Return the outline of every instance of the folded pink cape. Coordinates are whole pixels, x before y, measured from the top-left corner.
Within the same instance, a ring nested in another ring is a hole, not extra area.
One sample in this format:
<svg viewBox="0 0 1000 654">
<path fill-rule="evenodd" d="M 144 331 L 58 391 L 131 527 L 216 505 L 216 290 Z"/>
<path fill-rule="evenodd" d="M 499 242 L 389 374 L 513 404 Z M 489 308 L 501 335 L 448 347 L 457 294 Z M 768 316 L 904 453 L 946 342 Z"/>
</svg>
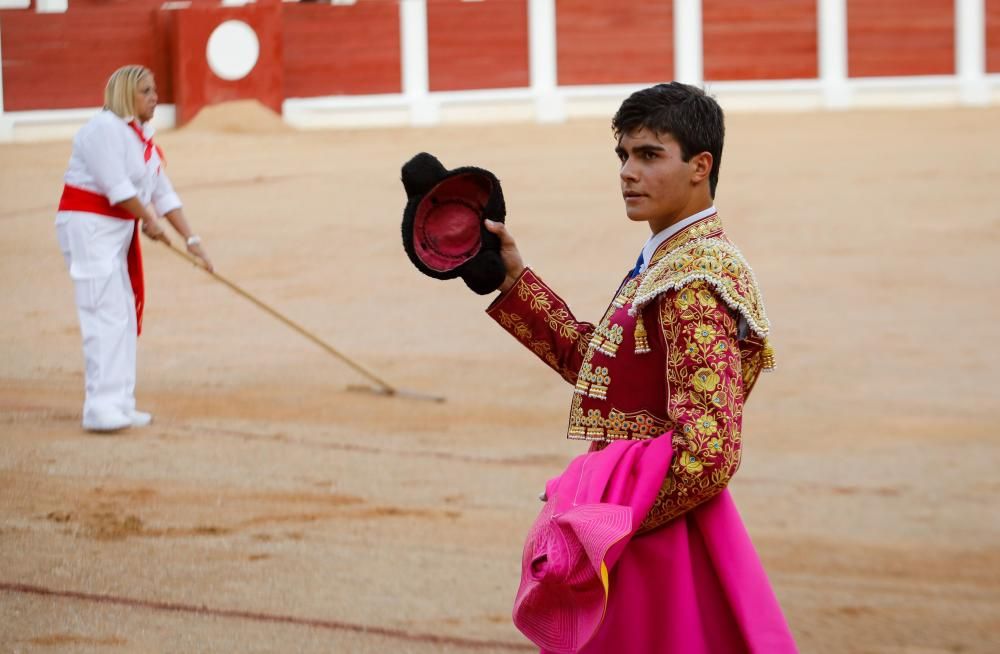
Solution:
<svg viewBox="0 0 1000 654">
<path fill-rule="evenodd" d="M 647 515 L 666 476 L 672 456 L 670 433 L 652 440 L 614 442 L 605 449 L 576 457 L 563 474 L 547 482 L 548 501 L 531 529 L 523 553 L 521 583 L 515 599 L 513 617 L 515 625 L 546 654 L 661 654 L 669 651 L 690 654 L 794 654 L 797 648 L 765 573 L 728 490 L 652 532 L 633 538 L 635 531 Z"/>
<path fill-rule="evenodd" d="M 546 484 L 547 502 L 530 531 L 523 551 L 521 583 L 515 599 L 513 618 L 515 625 L 534 643 L 554 654 L 575 653 L 594 636 L 603 619 L 609 591 L 608 572 L 652 506 L 664 479 L 672 457 L 671 437 L 669 433 L 658 438 L 639 441 L 616 441 L 601 451 L 588 453 L 575 458 L 561 475 Z"/>
</svg>

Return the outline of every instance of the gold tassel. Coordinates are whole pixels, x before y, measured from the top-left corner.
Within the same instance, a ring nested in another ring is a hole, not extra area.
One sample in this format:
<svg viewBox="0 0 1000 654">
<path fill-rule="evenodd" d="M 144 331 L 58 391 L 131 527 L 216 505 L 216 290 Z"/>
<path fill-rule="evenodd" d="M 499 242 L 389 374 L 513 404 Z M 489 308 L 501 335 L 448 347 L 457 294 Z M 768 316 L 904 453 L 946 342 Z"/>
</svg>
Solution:
<svg viewBox="0 0 1000 654">
<path fill-rule="evenodd" d="M 592 380 L 591 369 L 591 364 L 588 363 L 584 363 L 579 370 L 574 392 L 580 395 L 587 395 Z"/>
<path fill-rule="evenodd" d="M 762 368 L 766 371 L 770 371 L 774 370 L 776 366 L 775 361 L 775 353 L 774 349 L 767 338 L 764 339 L 762 354 Z"/>
<path fill-rule="evenodd" d="M 641 311 L 636 317 L 636 324 L 634 330 L 635 352 L 637 354 L 642 354 L 650 352 L 650 349 L 647 337 L 646 329 L 643 320 Z"/>
<path fill-rule="evenodd" d="M 587 394 L 589 397 L 602 400 L 606 399 L 608 386 L 610 385 L 611 380 L 607 367 L 599 367 L 594 370 L 593 382 Z"/>
</svg>

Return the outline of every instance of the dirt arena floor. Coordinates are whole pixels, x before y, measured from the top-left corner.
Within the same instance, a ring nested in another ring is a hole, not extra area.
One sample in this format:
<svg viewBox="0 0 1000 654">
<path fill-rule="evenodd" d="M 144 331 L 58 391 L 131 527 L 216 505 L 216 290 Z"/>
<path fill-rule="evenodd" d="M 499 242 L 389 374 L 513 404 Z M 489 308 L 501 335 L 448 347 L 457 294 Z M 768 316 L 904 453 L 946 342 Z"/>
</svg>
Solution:
<svg viewBox="0 0 1000 654">
<path fill-rule="evenodd" d="M 0 652 L 531 652 L 510 622 L 523 537 L 540 507 L 535 495 L 584 446 L 563 437 L 571 389 L 483 314 L 489 299 L 419 275 L 402 252 L 399 229 L 403 198 L 398 166 L 417 150 L 433 151 L 449 166 L 476 164 L 493 169 L 504 182 L 510 225 L 529 263 L 585 317 L 596 319 L 648 234 L 624 218 L 607 120 L 538 125 L 295 132 L 251 105 L 215 108 L 184 129 L 160 134 L 171 175 L 218 270 L 399 387 L 447 396 L 442 405 L 345 391 L 364 378 L 162 247 L 146 240 L 147 314 L 139 349 L 139 405 L 157 416 L 150 427 L 102 437 L 81 431 L 82 357 L 71 288 L 51 226 L 70 143 L 0 145 Z M 763 284 L 780 369 L 760 382 L 745 416 L 744 463 L 731 487 L 803 653 L 960 654 L 1000 652 L 1000 442 L 997 437 L 1000 304 L 1000 108 L 730 116 L 717 207 Z"/>
</svg>

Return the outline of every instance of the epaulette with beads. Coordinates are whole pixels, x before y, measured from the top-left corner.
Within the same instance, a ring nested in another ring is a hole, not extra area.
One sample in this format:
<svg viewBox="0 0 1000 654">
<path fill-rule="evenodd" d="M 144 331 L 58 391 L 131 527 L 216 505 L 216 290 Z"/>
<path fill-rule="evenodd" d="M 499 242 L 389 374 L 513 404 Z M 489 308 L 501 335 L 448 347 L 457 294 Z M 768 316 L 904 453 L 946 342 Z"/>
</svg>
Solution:
<svg viewBox="0 0 1000 654">
<path fill-rule="evenodd" d="M 767 370 L 774 369 L 774 358 L 773 349 L 767 341 L 770 325 L 765 311 L 763 299 L 753 272 L 738 248 L 730 242 L 721 238 L 705 238 L 690 241 L 668 253 L 648 270 L 639 285 L 629 310 L 630 315 L 637 316 L 644 307 L 662 294 L 680 289 L 696 280 L 702 280 L 711 286 L 730 309 L 738 313 L 744 318 L 752 333 L 764 340 L 765 361 L 763 367 Z"/>
</svg>

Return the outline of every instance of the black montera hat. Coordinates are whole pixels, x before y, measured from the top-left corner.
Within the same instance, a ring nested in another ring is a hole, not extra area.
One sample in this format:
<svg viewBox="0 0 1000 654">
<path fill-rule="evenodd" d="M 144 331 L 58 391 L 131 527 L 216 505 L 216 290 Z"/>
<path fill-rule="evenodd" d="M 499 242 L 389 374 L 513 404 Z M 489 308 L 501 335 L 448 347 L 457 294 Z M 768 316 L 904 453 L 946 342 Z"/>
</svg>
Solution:
<svg viewBox="0 0 1000 654">
<path fill-rule="evenodd" d="M 448 170 L 433 156 L 427 153 L 419 153 L 402 166 L 402 180 L 408 199 L 403 215 L 402 234 L 404 247 L 411 261 L 424 274 L 439 279 L 462 277 L 468 287 L 478 294 L 487 294 L 499 288 L 505 277 L 505 268 L 499 254 L 500 242 L 497 236 L 486 230 L 483 220 L 505 221 L 505 204 L 499 180 L 491 171 L 474 167 L 464 167 Z"/>
</svg>

